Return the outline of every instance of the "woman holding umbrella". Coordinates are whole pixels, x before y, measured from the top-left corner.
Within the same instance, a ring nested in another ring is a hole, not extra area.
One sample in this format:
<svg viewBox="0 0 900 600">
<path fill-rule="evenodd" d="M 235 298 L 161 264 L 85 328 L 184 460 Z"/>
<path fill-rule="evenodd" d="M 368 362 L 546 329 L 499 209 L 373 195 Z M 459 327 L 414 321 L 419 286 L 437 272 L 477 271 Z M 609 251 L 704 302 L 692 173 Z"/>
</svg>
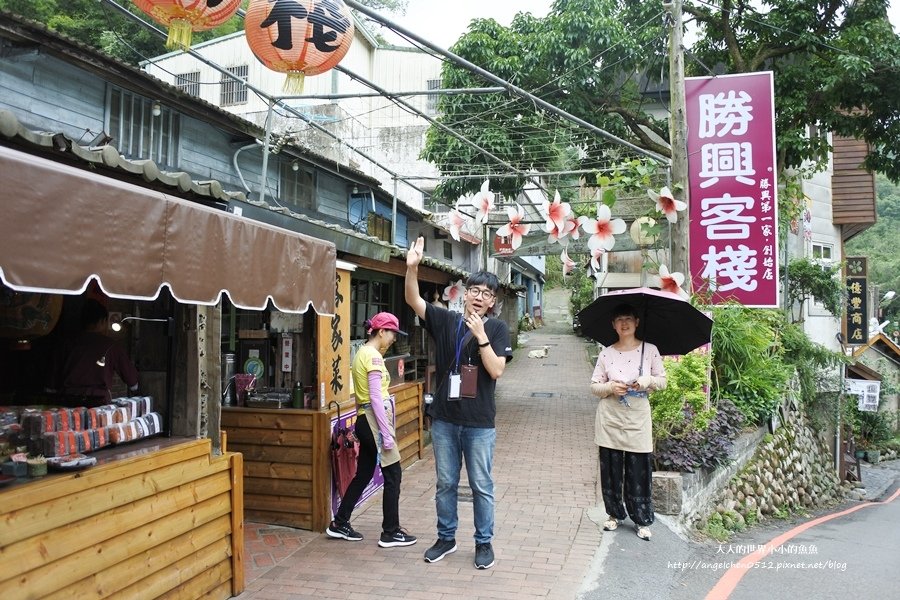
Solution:
<svg viewBox="0 0 900 600">
<path fill-rule="evenodd" d="M 384 481 L 382 533 L 378 542 L 381 547 L 410 546 L 418 540 L 401 529 L 399 519 L 399 501 L 401 478 L 400 454 L 396 442 L 392 416 L 387 402 L 390 377 L 382 357 L 399 336 L 407 334 L 400 330 L 397 317 L 389 312 L 380 312 L 365 322 L 368 341 L 357 350 L 351 369 L 351 376 L 357 407 L 355 432 L 360 444 L 356 474 L 348 486 L 334 519 L 326 529 L 328 537 L 360 542 L 364 537 L 350 526 L 350 519 L 353 509 L 373 476 L 379 454 Z"/>
<path fill-rule="evenodd" d="M 649 542 L 651 535 L 649 527 L 654 521 L 652 498 L 652 423 L 648 392 L 666 387 L 666 379 L 662 359 L 657 346 L 637 338 L 636 333 L 641 321 L 631 304 L 618 304 L 612 311 L 612 326 L 618 339 L 603 349 L 598 357 L 591 381 L 591 393 L 600 398 L 595 417 L 595 443 L 599 446 L 601 491 L 608 518 L 603 525 L 604 530 L 614 531 L 627 514 L 635 524 L 637 536 Z"/>
</svg>

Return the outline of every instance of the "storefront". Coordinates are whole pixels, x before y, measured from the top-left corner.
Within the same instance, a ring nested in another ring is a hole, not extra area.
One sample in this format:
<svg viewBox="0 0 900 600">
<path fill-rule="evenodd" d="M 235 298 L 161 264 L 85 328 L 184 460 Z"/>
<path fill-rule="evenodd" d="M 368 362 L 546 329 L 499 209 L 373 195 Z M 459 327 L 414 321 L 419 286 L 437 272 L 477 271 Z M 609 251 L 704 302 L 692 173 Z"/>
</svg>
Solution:
<svg viewBox="0 0 900 600">
<path fill-rule="evenodd" d="M 35 479 L 18 479 L 0 488 L 0 556 L 7 567 L 0 575 L 0 597 L 70 597 L 74 585 L 97 596 L 154 597 L 177 591 L 183 597 L 227 598 L 243 590 L 244 463 L 220 432 L 222 314 L 217 306 L 225 293 L 233 305 L 243 310 L 273 309 L 286 314 L 316 311 L 317 323 L 331 322 L 335 309 L 334 283 L 336 258 L 334 245 L 119 180 L 103 169 L 85 170 L 7 147 L 0 147 L 0 187 L 5 211 L 0 223 L 0 281 L 9 289 L 26 294 L 81 296 L 94 281 L 104 295 L 134 314 L 165 316 L 165 334 L 149 334 L 153 324 L 146 324 L 146 336 L 163 335 L 161 376 L 148 383 L 164 427 L 162 434 L 92 452 L 99 464 L 82 471 L 58 473 Z M 30 402 L 26 393 L 11 391 L 2 397 L 16 404 Z"/>
</svg>

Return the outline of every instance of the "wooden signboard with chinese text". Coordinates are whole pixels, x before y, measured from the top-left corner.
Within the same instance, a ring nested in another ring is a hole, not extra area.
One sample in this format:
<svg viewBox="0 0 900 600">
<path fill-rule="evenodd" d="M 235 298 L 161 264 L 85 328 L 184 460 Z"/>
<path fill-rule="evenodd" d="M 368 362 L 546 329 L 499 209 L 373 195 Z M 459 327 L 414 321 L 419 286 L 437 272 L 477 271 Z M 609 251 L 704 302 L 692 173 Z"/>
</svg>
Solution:
<svg viewBox="0 0 900 600">
<path fill-rule="evenodd" d="M 335 274 L 335 313 L 333 317 L 317 316 L 317 380 L 319 388 L 315 391 L 319 409 L 325 409 L 332 400 L 342 403 L 349 399 L 352 391 L 350 376 L 350 271 L 337 267 Z M 324 398 L 321 396 L 324 384 Z"/>
</svg>

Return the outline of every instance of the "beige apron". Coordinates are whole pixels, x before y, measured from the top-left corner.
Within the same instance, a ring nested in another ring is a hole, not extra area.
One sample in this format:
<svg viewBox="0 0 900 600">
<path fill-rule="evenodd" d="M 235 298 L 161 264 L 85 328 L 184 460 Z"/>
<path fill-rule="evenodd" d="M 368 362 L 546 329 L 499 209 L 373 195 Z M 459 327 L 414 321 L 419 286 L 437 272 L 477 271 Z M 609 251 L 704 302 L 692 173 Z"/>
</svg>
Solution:
<svg viewBox="0 0 900 600">
<path fill-rule="evenodd" d="M 399 442 L 396 438 L 396 434 L 393 423 L 394 419 L 392 403 L 388 401 L 384 402 L 387 423 L 396 443 L 392 449 L 386 450 L 383 448 L 380 440 L 380 429 L 376 419 L 371 408 L 364 412 L 368 423 L 376 442 L 376 445 L 380 454 L 380 465 L 387 466 L 399 462 L 401 458 L 398 446 Z"/>
<path fill-rule="evenodd" d="M 652 426 L 651 410 L 649 400 L 646 396 L 626 396 L 630 407 L 621 403 L 618 396 L 609 396 L 600 399 L 595 416 L 595 442 L 598 446 L 638 453 L 653 453 Z"/>
</svg>

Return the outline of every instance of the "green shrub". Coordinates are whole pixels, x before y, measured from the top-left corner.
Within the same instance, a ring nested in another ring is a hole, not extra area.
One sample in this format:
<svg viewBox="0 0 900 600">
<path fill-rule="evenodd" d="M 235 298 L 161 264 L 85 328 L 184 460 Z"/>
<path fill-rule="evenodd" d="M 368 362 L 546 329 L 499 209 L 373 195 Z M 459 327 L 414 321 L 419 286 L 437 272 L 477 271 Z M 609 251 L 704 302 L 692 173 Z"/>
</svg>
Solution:
<svg viewBox="0 0 900 600">
<path fill-rule="evenodd" d="M 681 425 L 684 420 L 684 409 L 686 405 L 691 407 L 696 414 L 708 409 L 706 389 L 710 364 L 710 355 L 691 353 L 679 359 L 665 358 L 664 362 L 668 386 L 664 389 L 653 391 L 649 397 L 651 406 L 654 435 L 654 441 L 670 437 L 674 428 Z"/>
<path fill-rule="evenodd" d="M 760 424 L 765 421 L 782 399 L 790 370 L 780 357 L 777 335 L 784 318 L 780 312 L 774 310 L 746 308 L 736 304 L 713 309 L 714 323 L 712 339 L 713 359 L 713 393 L 718 398 L 730 398 L 745 417 L 748 424 Z"/>
</svg>

